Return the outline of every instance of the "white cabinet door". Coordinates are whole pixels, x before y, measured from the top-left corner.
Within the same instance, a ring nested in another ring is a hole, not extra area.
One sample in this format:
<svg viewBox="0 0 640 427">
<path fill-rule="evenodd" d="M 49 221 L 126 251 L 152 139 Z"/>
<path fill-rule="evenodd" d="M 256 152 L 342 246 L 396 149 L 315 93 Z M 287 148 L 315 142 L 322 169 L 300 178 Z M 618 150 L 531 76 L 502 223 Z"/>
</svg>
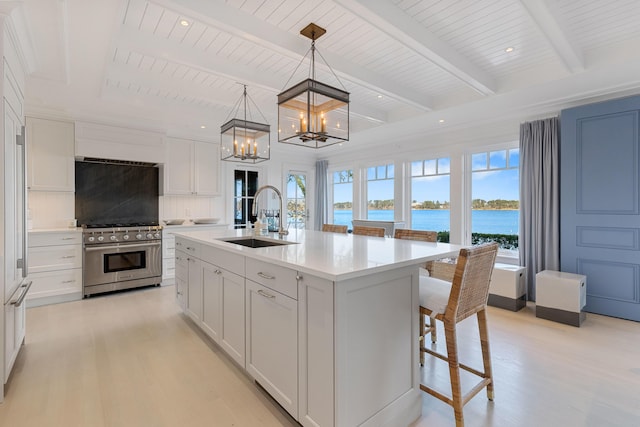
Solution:
<svg viewBox="0 0 640 427">
<path fill-rule="evenodd" d="M 222 317 L 221 334 L 219 344 L 240 366 L 245 367 L 245 279 L 242 277 L 222 269 L 222 304 L 223 310 Z"/>
<path fill-rule="evenodd" d="M 195 186 L 194 190 L 197 195 L 207 195 L 214 196 L 220 194 L 219 183 L 219 158 L 220 156 L 218 144 L 196 142 L 194 145 L 194 175 Z"/>
<path fill-rule="evenodd" d="M 295 418 L 298 419 L 298 342 L 297 301 L 252 281 L 247 280 L 246 318 L 247 368 L 248 373 L 281 405 Z"/>
<path fill-rule="evenodd" d="M 188 257 L 188 288 L 186 302 L 187 300 L 186 312 L 197 324 L 202 320 L 203 301 L 202 265 L 202 263 L 199 259 L 192 257 Z"/>
<path fill-rule="evenodd" d="M 56 191 L 75 192 L 75 176 L 74 172 L 75 152 L 74 127 L 73 123 L 27 117 L 26 122 L 26 135 L 28 158 L 28 188 L 33 191 Z"/>
<path fill-rule="evenodd" d="M 172 194 L 176 195 L 185 194 L 191 194 L 194 192 L 192 164 L 194 153 L 194 148 L 193 144 L 178 140 L 167 139 L 166 146 L 164 172 L 164 194 Z"/>
<path fill-rule="evenodd" d="M 329 426 L 334 425 L 334 313 L 334 282 L 308 275 L 303 275 L 298 282 L 298 325 L 299 413 L 298 421 L 305 427 Z"/>
<path fill-rule="evenodd" d="M 25 324 L 26 306 L 23 302 L 19 307 L 11 303 L 7 303 L 4 308 L 5 324 L 5 363 L 3 375 L 3 384 L 6 384 L 16 359 L 25 336 L 26 329 Z"/>
<path fill-rule="evenodd" d="M 182 251 L 176 251 L 175 262 L 176 298 L 179 305 L 184 311 L 186 308 L 186 299 L 188 291 L 187 287 L 188 285 L 188 275 L 189 271 L 187 258 L 189 257 Z"/>
<path fill-rule="evenodd" d="M 222 296 L 223 274 L 222 270 L 215 266 L 206 262 L 202 262 L 203 299 L 202 329 L 217 343 L 220 343 L 220 333 L 222 321 Z"/>
<path fill-rule="evenodd" d="M 163 194 L 168 195 L 182 195 L 187 194 L 209 196 L 215 196 L 220 194 L 219 183 L 219 175 L 220 171 L 219 162 L 219 145 L 217 144 L 169 138 L 166 142 Z"/>
</svg>

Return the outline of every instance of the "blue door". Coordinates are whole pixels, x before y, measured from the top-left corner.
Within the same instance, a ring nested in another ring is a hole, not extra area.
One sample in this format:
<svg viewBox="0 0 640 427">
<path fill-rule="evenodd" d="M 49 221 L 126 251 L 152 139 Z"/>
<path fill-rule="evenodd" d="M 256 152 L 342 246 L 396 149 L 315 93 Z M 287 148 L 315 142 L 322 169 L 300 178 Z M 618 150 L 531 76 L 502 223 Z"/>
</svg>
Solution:
<svg viewBox="0 0 640 427">
<path fill-rule="evenodd" d="M 586 311 L 611 316 L 640 321 L 640 212 L 639 199 L 640 171 L 639 129 L 640 97 L 631 97 L 563 110 L 561 116 L 561 166 L 560 170 L 561 228 L 561 271 L 587 275 L 587 300 Z"/>
</svg>

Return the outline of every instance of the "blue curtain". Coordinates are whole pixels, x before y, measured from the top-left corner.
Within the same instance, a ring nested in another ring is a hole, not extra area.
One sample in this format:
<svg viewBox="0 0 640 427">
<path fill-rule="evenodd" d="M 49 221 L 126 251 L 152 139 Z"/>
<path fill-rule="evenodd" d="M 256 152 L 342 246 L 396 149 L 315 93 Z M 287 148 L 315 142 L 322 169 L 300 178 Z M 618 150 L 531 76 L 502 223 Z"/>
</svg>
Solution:
<svg viewBox="0 0 640 427">
<path fill-rule="evenodd" d="M 316 162 L 315 187 L 315 202 L 314 229 L 317 230 L 321 230 L 324 223 L 328 222 L 328 203 L 327 180 L 327 176 L 328 160 L 321 160 Z"/>
</svg>

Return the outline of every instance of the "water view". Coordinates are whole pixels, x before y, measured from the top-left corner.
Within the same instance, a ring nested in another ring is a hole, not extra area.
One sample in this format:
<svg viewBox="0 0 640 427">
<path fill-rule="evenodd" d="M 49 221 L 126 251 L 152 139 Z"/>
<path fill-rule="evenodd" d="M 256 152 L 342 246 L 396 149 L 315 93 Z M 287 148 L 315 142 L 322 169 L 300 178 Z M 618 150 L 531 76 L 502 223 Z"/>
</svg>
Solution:
<svg viewBox="0 0 640 427">
<path fill-rule="evenodd" d="M 500 234 L 517 235 L 519 228 L 519 211 L 515 210 L 472 210 L 472 232 L 477 233 Z M 446 231 L 450 230 L 450 217 L 449 210 L 442 209 L 432 210 L 412 210 L 412 223 L 410 228 L 439 231 Z M 352 214 L 352 210 L 334 210 L 334 224 L 346 225 L 351 229 Z M 393 211 L 389 210 L 369 210 L 368 220 L 393 220 Z"/>
</svg>

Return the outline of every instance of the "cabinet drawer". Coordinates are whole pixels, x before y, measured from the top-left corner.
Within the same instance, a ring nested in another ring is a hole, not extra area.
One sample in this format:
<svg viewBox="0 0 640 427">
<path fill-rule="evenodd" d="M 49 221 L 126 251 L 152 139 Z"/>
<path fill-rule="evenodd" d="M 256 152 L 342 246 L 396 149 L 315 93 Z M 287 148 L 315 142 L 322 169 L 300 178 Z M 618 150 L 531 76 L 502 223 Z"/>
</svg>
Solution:
<svg viewBox="0 0 640 427">
<path fill-rule="evenodd" d="M 29 279 L 33 281 L 32 285 L 26 299 L 32 299 L 66 294 L 74 292 L 82 292 L 82 269 L 71 269 L 51 272 L 35 273 L 29 274 Z"/>
<path fill-rule="evenodd" d="M 249 258 L 246 258 L 246 278 L 297 300 L 297 271 Z"/>
<path fill-rule="evenodd" d="M 188 240 L 180 238 L 176 238 L 175 243 L 175 251 L 182 251 L 191 256 L 194 256 L 200 259 L 201 245 L 195 242 Z"/>
<path fill-rule="evenodd" d="M 243 276 L 245 275 L 245 257 L 241 255 L 216 248 L 211 246 L 203 245 L 201 249 L 201 259 L 206 262 L 213 264 L 233 273 Z"/>
<path fill-rule="evenodd" d="M 171 279 L 175 277 L 175 258 L 165 258 L 164 257 L 162 267 L 163 265 L 163 273 L 162 275 L 163 279 Z"/>
<path fill-rule="evenodd" d="M 28 236 L 28 243 L 29 247 L 49 246 L 82 244 L 82 233 L 75 231 L 61 231 L 59 232 L 30 232 Z"/>
<path fill-rule="evenodd" d="M 187 282 L 188 276 L 188 255 L 180 251 L 176 251 L 175 263 L 174 266 L 175 268 L 174 273 L 176 278 Z"/>
<path fill-rule="evenodd" d="M 30 272 L 34 273 L 67 269 L 82 268 L 82 245 L 63 245 L 61 246 L 51 246 L 31 247 L 28 249 L 29 257 L 29 268 Z"/>
</svg>

